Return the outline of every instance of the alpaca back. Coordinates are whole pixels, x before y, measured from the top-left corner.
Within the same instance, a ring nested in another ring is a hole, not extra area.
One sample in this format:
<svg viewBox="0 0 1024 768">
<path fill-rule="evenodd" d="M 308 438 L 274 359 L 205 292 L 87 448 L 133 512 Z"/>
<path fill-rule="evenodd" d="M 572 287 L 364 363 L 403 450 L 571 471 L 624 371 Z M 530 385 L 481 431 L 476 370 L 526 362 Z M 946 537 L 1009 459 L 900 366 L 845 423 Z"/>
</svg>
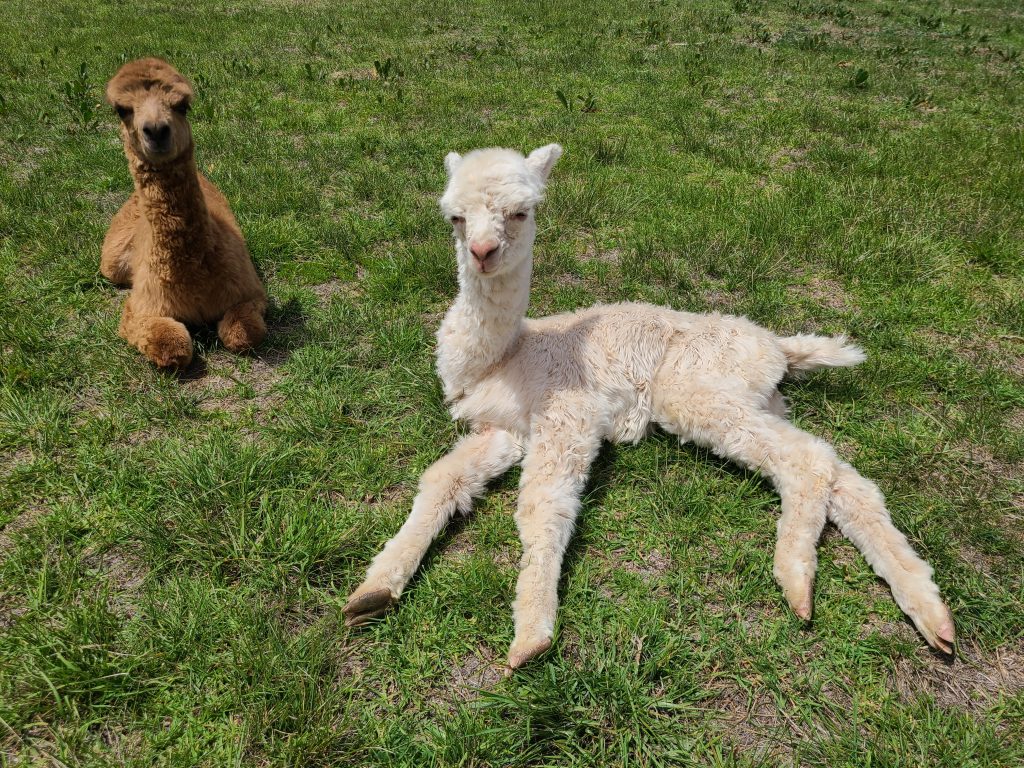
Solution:
<svg viewBox="0 0 1024 768">
<path fill-rule="evenodd" d="M 592 307 L 577 312 L 524 320 L 521 334 L 505 359 L 454 403 L 451 414 L 456 418 L 492 424 L 519 434 L 528 434 L 533 416 L 544 411 L 552 399 L 575 401 L 577 408 L 597 417 L 604 425 L 604 437 L 615 442 L 636 442 L 646 434 L 651 418 L 651 385 L 675 329 L 661 308 L 640 304 L 618 304 Z"/>
</svg>

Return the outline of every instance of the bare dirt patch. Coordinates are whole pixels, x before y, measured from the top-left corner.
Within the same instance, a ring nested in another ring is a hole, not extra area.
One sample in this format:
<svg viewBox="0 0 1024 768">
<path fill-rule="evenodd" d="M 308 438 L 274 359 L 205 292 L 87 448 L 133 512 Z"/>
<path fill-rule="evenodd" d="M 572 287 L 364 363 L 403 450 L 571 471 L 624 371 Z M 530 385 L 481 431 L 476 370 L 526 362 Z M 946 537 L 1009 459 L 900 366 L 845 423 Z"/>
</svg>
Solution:
<svg viewBox="0 0 1024 768">
<path fill-rule="evenodd" d="M 100 552 L 85 552 L 84 557 L 85 564 L 101 576 L 111 589 L 110 606 L 115 613 L 130 618 L 136 614 L 138 594 L 148 572 L 148 569 L 138 554 L 122 547 L 116 545 Z"/>
<path fill-rule="evenodd" d="M 370 505 L 383 504 L 393 504 L 402 500 L 406 497 L 408 490 L 405 484 L 401 483 L 396 483 L 385 488 L 377 492 L 366 493 L 363 498 L 363 502 Z"/>
<path fill-rule="evenodd" d="M 991 478 L 994 484 L 1000 484 L 1007 481 L 1019 480 L 1024 474 L 1024 462 L 1010 462 L 997 458 L 987 446 L 964 443 L 955 447 L 962 452 L 968 462 L 981 470 L 985 476 Z"/>
<path fill-rule="evenodd" d="M 770 158 L 772 168 L 783 173 L 789 173 L 801 168 L 811 167 L 813 163 L 807 159 L 810 150 L 805 147 L 796 147 L 794 148 L 783 148 L 773 153 Z"/>
<path fill-rule="evenodd" d="M 619 248 L 602 249 L 591 243 L 581 255 L 582 260 L 603 262 L 609 264 L 619 264 L 623 255 L 623 250 Z"/>
<path fill-rule="evenodd" d="M 719 679 L 716 683 L 717 694 L 706 702 L 705 709 L 713 713 L 726 738 L 730 742 L 755 764 L 793 765 L 794 753 L 791 744 L 812 735 L 803 732 L 796 723 L 786 720 L 775 705 L 770 692 L 754 685 L 749 692 L 732 679 Z M 789 732 L 789 739 L 782 739 L 778 734 L 784 727 Z"/>
<path fill-rule="evenodd" d="M 472 532 L 463 528 L 454 532 L 447 541 L 443 543 L 442 547 L 438 550 L 444 557 L 456 562 L 463 562 L 472 556 L 476 551 L 476 546 Z"/>
<path fill-rule="evenodd" d="M 788 291 L 796 296 L 807 298 L 817 305 L 824 306 L 836 311 L 848 311 L 856 307 L 856 303 L 852 296 L 847 292 L 839 282 L 833 279 L 816 276 L 811 276 L 806 282 L 789 286 Z"/>
<path fill-rule="evenodd" d="M 989 329 L 980 328 L 977 334 L 969 336 L 957 336 L 929 328 L 920 328 L 915 334 L 929 345 L 943 348 L 965 361 L 977 366 L 991 366 L 1002 370 L 1016 377 L 1024 379 L 1024 346 L 1013 337 L 999 337 Z"/>
<path fill-rule="evenodd" d="M 459 700 L 468 701 L 478 698 L 479 691 L 491 689 L 505 677 L 507 667 L 497 657 L 492 648 L 480 647 L 471 652 L 453 666 L 451 675 L 446 686 Z"/>
<path fill-rule="evenodd" d="M 249 358 L 249 366 L 242 365 L 242 359 L 224 352 L 217 351 L 207 356 L 207 375 L 183 379 L 182 388 L 200 397 L 200 410 L 211 412 L 221 411 L 231 415 L 238 415 L 251 406 L 258 412 L 258 422 L 264 423 L 269 420 L 269 416 L 283 401 L 283 396 L 273 390 L 275 386 L 283 377 L 278 369 L 287 357 L 287 353 L 270 351 L 262 355 Z"/>
<path fill-rule="evenodd" d="M 1005 425 L 1014 431 L 1024 432 L 1024 408 L 1015 408 L 1008 413 L 1004 420 Z"/>
<path fill-rule="evenodd" d="M 891 676 L 892 685 L 902 700 L 909 701 L 924 695 L 931 696 L 940 707 L 961 710 L 977 714 L 992 705 L 999 697 L 1012 696 L 1024 690 L 1024 638 L 992 651 L 986 652 L 969 643 L 959 644 L 957 660 L 949 664 L 932 655 L 897 660 Z"/>
<path fill-rule="evenodd" d="M 336 295 L 346 295 L 350 296 L 357 295 L 357 291 L 353 285 L 345 281 L 338 279 L 333 279 L 321 284 L 308 286 L 307 289 L 313 293 L 321 304 L 329 304 L 332 298 Z"/>
<path fill-rule="evenodd" d="M 12 452 L 0 452 L 0 478 L 9 476 L 15 472 L 20 466 L 32 463 L 34 457 L 32 451 L 28 448 L 23 446 L 16 449 Z"/>
<path fill-rule="evenodd" d="M 344 80 L 355 81 L 378 80 L 377 70 L 373 67 L 354 67 L 349 69 L 333 71 L 327 75 L 328 79 L 334 81 L 340 81 Z"/>
<path fill-rule="evenodd" d="M 46 507 L 35 505 L 29 505 L 26 509 L 0 529 L 0 557 L 5 557 L 13 550 L 16 537 L 22 531 L 30 527 L 48 512 Z"/>
<path fill-rule="evenodd" d="M 659 550 L 655 549 L 645 554 L 640 562 L 624 559 L 627 550 L 621 549 L 616 549 L 612 553 L 623 569 L 639 577 L 648 582 L 655 580 L 669 570 L 673 564 L 670 556 L 662 554 Z"/>
<path fill-rule="evenodd" d="M 703 296 L 705 310 L 726 313 L 734 313 L 745 297 L 745 292 L 741 290 L 730 290 L 722 280 L 705 279 L 700 284 L 697 291 L 698 295 Z"/>
</svg>

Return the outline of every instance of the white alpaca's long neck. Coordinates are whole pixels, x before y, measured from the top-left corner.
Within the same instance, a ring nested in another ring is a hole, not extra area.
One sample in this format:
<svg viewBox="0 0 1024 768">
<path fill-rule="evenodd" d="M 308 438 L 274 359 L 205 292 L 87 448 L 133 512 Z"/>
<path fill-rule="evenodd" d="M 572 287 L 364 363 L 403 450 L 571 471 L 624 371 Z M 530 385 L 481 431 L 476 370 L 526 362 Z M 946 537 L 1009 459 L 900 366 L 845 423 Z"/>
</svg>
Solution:
<svg viewBox="0 0 1024 768">
<path fill-rule="evenodd" d="M 467 253 L 459 253 L 459 293 L 446 315 L 438 332 L 438 372 L 443 382 L 446 400 L 458 399 L 500 362 L 518 340 L 529 301 L 530 281 L 532 270 L 532 243 L 513 269 L 491 277 L 483 276 L 476 272 Z M 464 249 L 465 245 L 459 242 L 458 249 Z"/>
</svg>

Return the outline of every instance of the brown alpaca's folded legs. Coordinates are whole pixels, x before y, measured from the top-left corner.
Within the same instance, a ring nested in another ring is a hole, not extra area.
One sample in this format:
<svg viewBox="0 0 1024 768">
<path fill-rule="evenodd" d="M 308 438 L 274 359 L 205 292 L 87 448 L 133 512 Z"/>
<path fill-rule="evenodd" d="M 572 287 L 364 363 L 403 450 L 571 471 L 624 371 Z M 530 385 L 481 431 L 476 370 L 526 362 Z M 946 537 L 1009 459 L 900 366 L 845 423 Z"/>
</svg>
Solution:
<svg viewBox="0 0 1024 768">
<path fill-rule="evenodd" d="M 135 316 L 128 303 L 126 303 L 119 330 L 120 335 L 136 347 L 150 360 L 159 367 L 185 368 L 190 364 L 193 354 L 193 344 L 185 325 L 169 317 L 153 316 Z"/>
<path fill-rule="evenodd" d="M 100 269 L 102 274 L 115 285 L 130 286 L 132 281 L 130 259 L 134 246 L 136 222 L 140 214 L 136 198 L 134 194 L 115 215 L 103 242 Z"/>
<path fill-rule="evenodd" d="M 262 299 L 254 299 L 237 304 L 228 309 L 218 325 L 218 335 L 227 349 L 235 353 L 251 350 L 258 346 L 266 334 L 266 326 L 263 315 L 267 303 Z"/>
</svg>

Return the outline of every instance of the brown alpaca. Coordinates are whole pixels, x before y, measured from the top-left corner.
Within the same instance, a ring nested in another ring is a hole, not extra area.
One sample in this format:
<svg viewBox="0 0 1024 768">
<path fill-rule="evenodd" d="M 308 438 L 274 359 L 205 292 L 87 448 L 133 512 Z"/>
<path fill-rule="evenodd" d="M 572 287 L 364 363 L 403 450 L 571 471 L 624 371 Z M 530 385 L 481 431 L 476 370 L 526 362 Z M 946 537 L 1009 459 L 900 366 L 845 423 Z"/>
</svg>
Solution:
<svg viewBox="0 0 1024 768">
<path fill-rule="evenodd" d="M 186 327 L 217 323 L 218 335 L 227 349 L 238 352 L 255 348 L 265 336 L 266 293 L 256 273 L 240 229 L 223 194 L 196 169 L 191 129 L 186 115 L 194 94 L 188 82 L 169 64 L 153 57 L 126 63 L 107 85 L 106 97 L 121 119 L 121 136 L 136 190 L 114 217 L 102 247 L 101 273 L 116 284 L 130 286 L 118 333 L 144 353 L 156 366 L 185 367 L 192 361 L 193 342 Z"/>
</svg>

